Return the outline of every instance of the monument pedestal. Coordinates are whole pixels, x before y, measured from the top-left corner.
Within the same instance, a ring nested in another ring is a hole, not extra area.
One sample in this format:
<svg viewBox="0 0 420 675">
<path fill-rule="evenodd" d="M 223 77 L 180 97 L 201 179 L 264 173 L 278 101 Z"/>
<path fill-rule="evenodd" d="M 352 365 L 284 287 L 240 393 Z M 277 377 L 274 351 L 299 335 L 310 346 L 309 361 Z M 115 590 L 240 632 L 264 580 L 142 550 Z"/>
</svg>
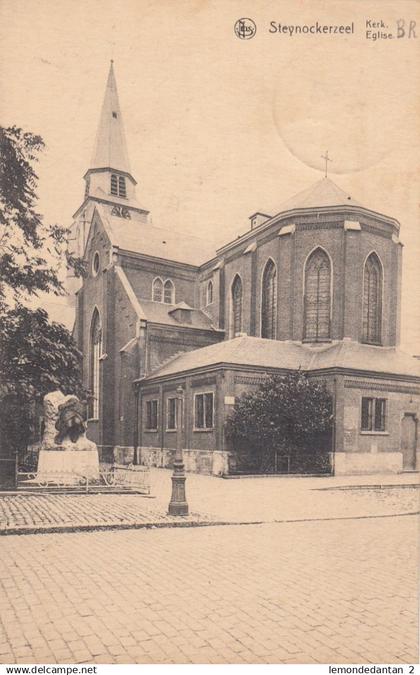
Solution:
<svg viewBox="0 0 420 675">
<path fill-rule="evenodd" d="M 70 485 L 77 484 L 82 477 L 86 477 L 90 479 L 99 479 L 99 458 L 97 449 L 83 450 L 49 450 L 41 449 L 39 453 L 37 475 L 37 482 L 45 482 L 52 481 Z"/>
</svg>

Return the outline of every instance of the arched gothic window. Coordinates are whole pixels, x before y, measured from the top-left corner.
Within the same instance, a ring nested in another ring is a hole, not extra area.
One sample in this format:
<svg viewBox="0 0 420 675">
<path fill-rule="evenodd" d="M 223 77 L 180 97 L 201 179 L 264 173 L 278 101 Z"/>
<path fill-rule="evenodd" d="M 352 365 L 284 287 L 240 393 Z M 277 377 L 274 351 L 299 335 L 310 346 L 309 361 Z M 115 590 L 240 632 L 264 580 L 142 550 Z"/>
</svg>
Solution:
<svg viewBox="0 0 420 675">
<path fill-rule="evenodd" d="M 209 305 L 213 303 L 213 284 L 211 280 L 208 283 L 207 287 L 206 296 L 206 305 Z"/>
<path fill-rule="evenodd" d="M 382 290 L 382 271 L 381 264 L 378 257 L 375 253 L 371 253 L 366 261 L 364 271 L 363 302 L 362 319 L 363 323 L 362 338 L 364 342 L 378 344 L 381 340 Z"/>
<path fill-rule="evenodd" d="M 96 419 L 99 417 L 100 402 L 100 358 L 102 354 L 102 329 L 101 322 L 98 310 L 95 308 L 92 318 L 91 324 L 90 341 L 90 391 L 92 396 L 89 407 L 89 417 Z"/>
<path fill-rule="evenodd" d="M 167 304 L 174 304 L 174 291 L 175 291 L 173 282 L 169 279 L 165 281 L 164 288 L 164 295 L 163 302 Z"/>
<path fill-rule="evenodd" d="M 277 309 L 277 276 L 276 267 L 273 261 L 269 258 L 264 270 L 262 280 L 262 292 L 261 315 L 261 337 L 271 339 L 276 339 Z"/>
<path fill-rule="evenodd" d="M 158 278 L 155 278 L 153 282 L 152 289 L 152 300 L 156 302 L 162 302 L 163 296 L 163 283 L 162 279 Z"/>
<path fill-rule="evenodd" d="M 331 289 L 331 265 L 330 260 L 326 252 L 319 247 L 311 254 L 307 260 L 305 269 L 304 312 L 304 339 L 315 341 L 330 340 Z"/>
<path fill-rule="evenodd" d="M 232 293 L 232 331 L 234 338 L 242 332 L 242 282 L 240 277 L 236 275 L 233 282 L 231 291 Z"/>
</svg>

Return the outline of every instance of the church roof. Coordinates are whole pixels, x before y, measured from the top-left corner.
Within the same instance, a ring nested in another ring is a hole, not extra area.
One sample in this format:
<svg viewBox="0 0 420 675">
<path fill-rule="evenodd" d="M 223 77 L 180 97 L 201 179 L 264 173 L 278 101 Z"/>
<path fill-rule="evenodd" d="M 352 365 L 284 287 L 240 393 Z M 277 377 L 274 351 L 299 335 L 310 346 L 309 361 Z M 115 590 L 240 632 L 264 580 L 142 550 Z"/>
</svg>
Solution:
<svg viewBox="0 0 420 675">
<path fill-rule="evenodd" d="M 127 148 L 116 83 L 112 60 L 111 63 L 98 128 L 95 145 L 90 167 L 91 169 L 100 168 L 110 168 L 131 174 Z"/>
<path fill-rule="evenodd" d="M 295 213 L 310 210 L 317 210 L 328 208 L 341 210 L 348 209 L 353 209 L 356 213 L 361 209 L 385 220 L 399 232 L 399 222 L 392 217 L 384 215 L 365 206 L 339 187 L 329 177 L 324 177 L 306 189 L 293 196 L 281 204 L 276 212 L 276 214 L 238 237 L 219 247 L 217 252 L 221 255 L 229 250 L 250 240 L 266 229 L 286 218 L 297 218 L 301 213 Z"/>
<path fill-rule="evenodd" d="M 139 299 L 139 303 L 143 311 L 146 320 L 152 323 L 156 323 L 180 327 L 184 327 L 214 331 L 215 329 L 209 317 L 202 311 L 198 309 L 190 308 L 191 312 L 191 319 L 190 323 L 177 320 L 173 315 L 174 310 L 182 308 L 180 304 L 176 305 L 143 300 Z"/>
<path fill-rule="evenodd" d="M 198 266 L 211 259 L 216 255 L 215 247 L 213 241 L 171 229 L 159 228 L 151 224 L 135 219 L 133 212 L 131 220 L 109 215 L 100 203 L 96 207 L 112 244 L 124 250 L 172 261 Z"/>
<path fill-rule="evenodd" d="M 280 205 L 279 213 L 296 209 L 309 208 L 343 206 L 363 206 L 350 195 L 335 184 L 331 179 L 324 177 L 308 188 L 295 195 Z"/>
<path fill-rule="evenodd" d="M 402 375 L 420 377 L 420 363 L 412 356 L 394 347 L 384 347 L 368 345 L 349 340 L 345 340 L 319 349 L 310 365 L 310 370 L 336 367 L 341 368 Z"/>
<path fill-rule="evenodd" d="M 146 379 L 169 376 L 184 372 L 222 364 L 272 369 L 298 369 L 314 371 L 335 368 L 363 371 L 373 373 L 420 377 L 420 363 L 414 358 L 393 347 L 378 347 L 366 345 L 347 340 L 315 347 L 296 342 L 279 341 L 247 336 L 243 336 L 178 355 L 149 375 Z"/>
</svg>

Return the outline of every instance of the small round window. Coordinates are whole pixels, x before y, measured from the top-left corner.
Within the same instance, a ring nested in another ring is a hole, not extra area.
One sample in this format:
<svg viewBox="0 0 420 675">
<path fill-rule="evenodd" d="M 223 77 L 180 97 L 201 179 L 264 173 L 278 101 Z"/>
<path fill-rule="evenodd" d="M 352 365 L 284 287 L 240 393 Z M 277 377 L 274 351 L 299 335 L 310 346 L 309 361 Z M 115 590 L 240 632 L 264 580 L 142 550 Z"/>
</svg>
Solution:
<svg viewBox="0 0 420 675">
<path fill-rule="evenodd" d="M 100 262 L 99 253 L 97 252 L 95 252 L 93 259 L 92 267 L 93 275 L 96 276 L 97 276 L 98 273 L 100 268 Z"/>
</svg>

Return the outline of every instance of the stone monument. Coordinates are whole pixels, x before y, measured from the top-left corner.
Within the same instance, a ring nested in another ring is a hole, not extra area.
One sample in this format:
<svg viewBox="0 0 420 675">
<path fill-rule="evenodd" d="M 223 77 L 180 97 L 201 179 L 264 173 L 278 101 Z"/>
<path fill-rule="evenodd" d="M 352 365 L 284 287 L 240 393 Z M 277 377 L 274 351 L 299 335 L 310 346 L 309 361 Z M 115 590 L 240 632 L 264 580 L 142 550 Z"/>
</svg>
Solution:
<svg viewBox="0 0 420 675">
<path fill-rule="evenodd" d="M 55 482 L 64 485 L 74 485 L 84 479 L 99 479 L 99 459 L 97 445 L 86 438 L 85 408 L 81 401 L 74 395 L 65 395 L 60 391 L 54 391 L 44 396 L 44 421 L 45 427 L 38 460 L 37 482 Z"/>
</svg>

